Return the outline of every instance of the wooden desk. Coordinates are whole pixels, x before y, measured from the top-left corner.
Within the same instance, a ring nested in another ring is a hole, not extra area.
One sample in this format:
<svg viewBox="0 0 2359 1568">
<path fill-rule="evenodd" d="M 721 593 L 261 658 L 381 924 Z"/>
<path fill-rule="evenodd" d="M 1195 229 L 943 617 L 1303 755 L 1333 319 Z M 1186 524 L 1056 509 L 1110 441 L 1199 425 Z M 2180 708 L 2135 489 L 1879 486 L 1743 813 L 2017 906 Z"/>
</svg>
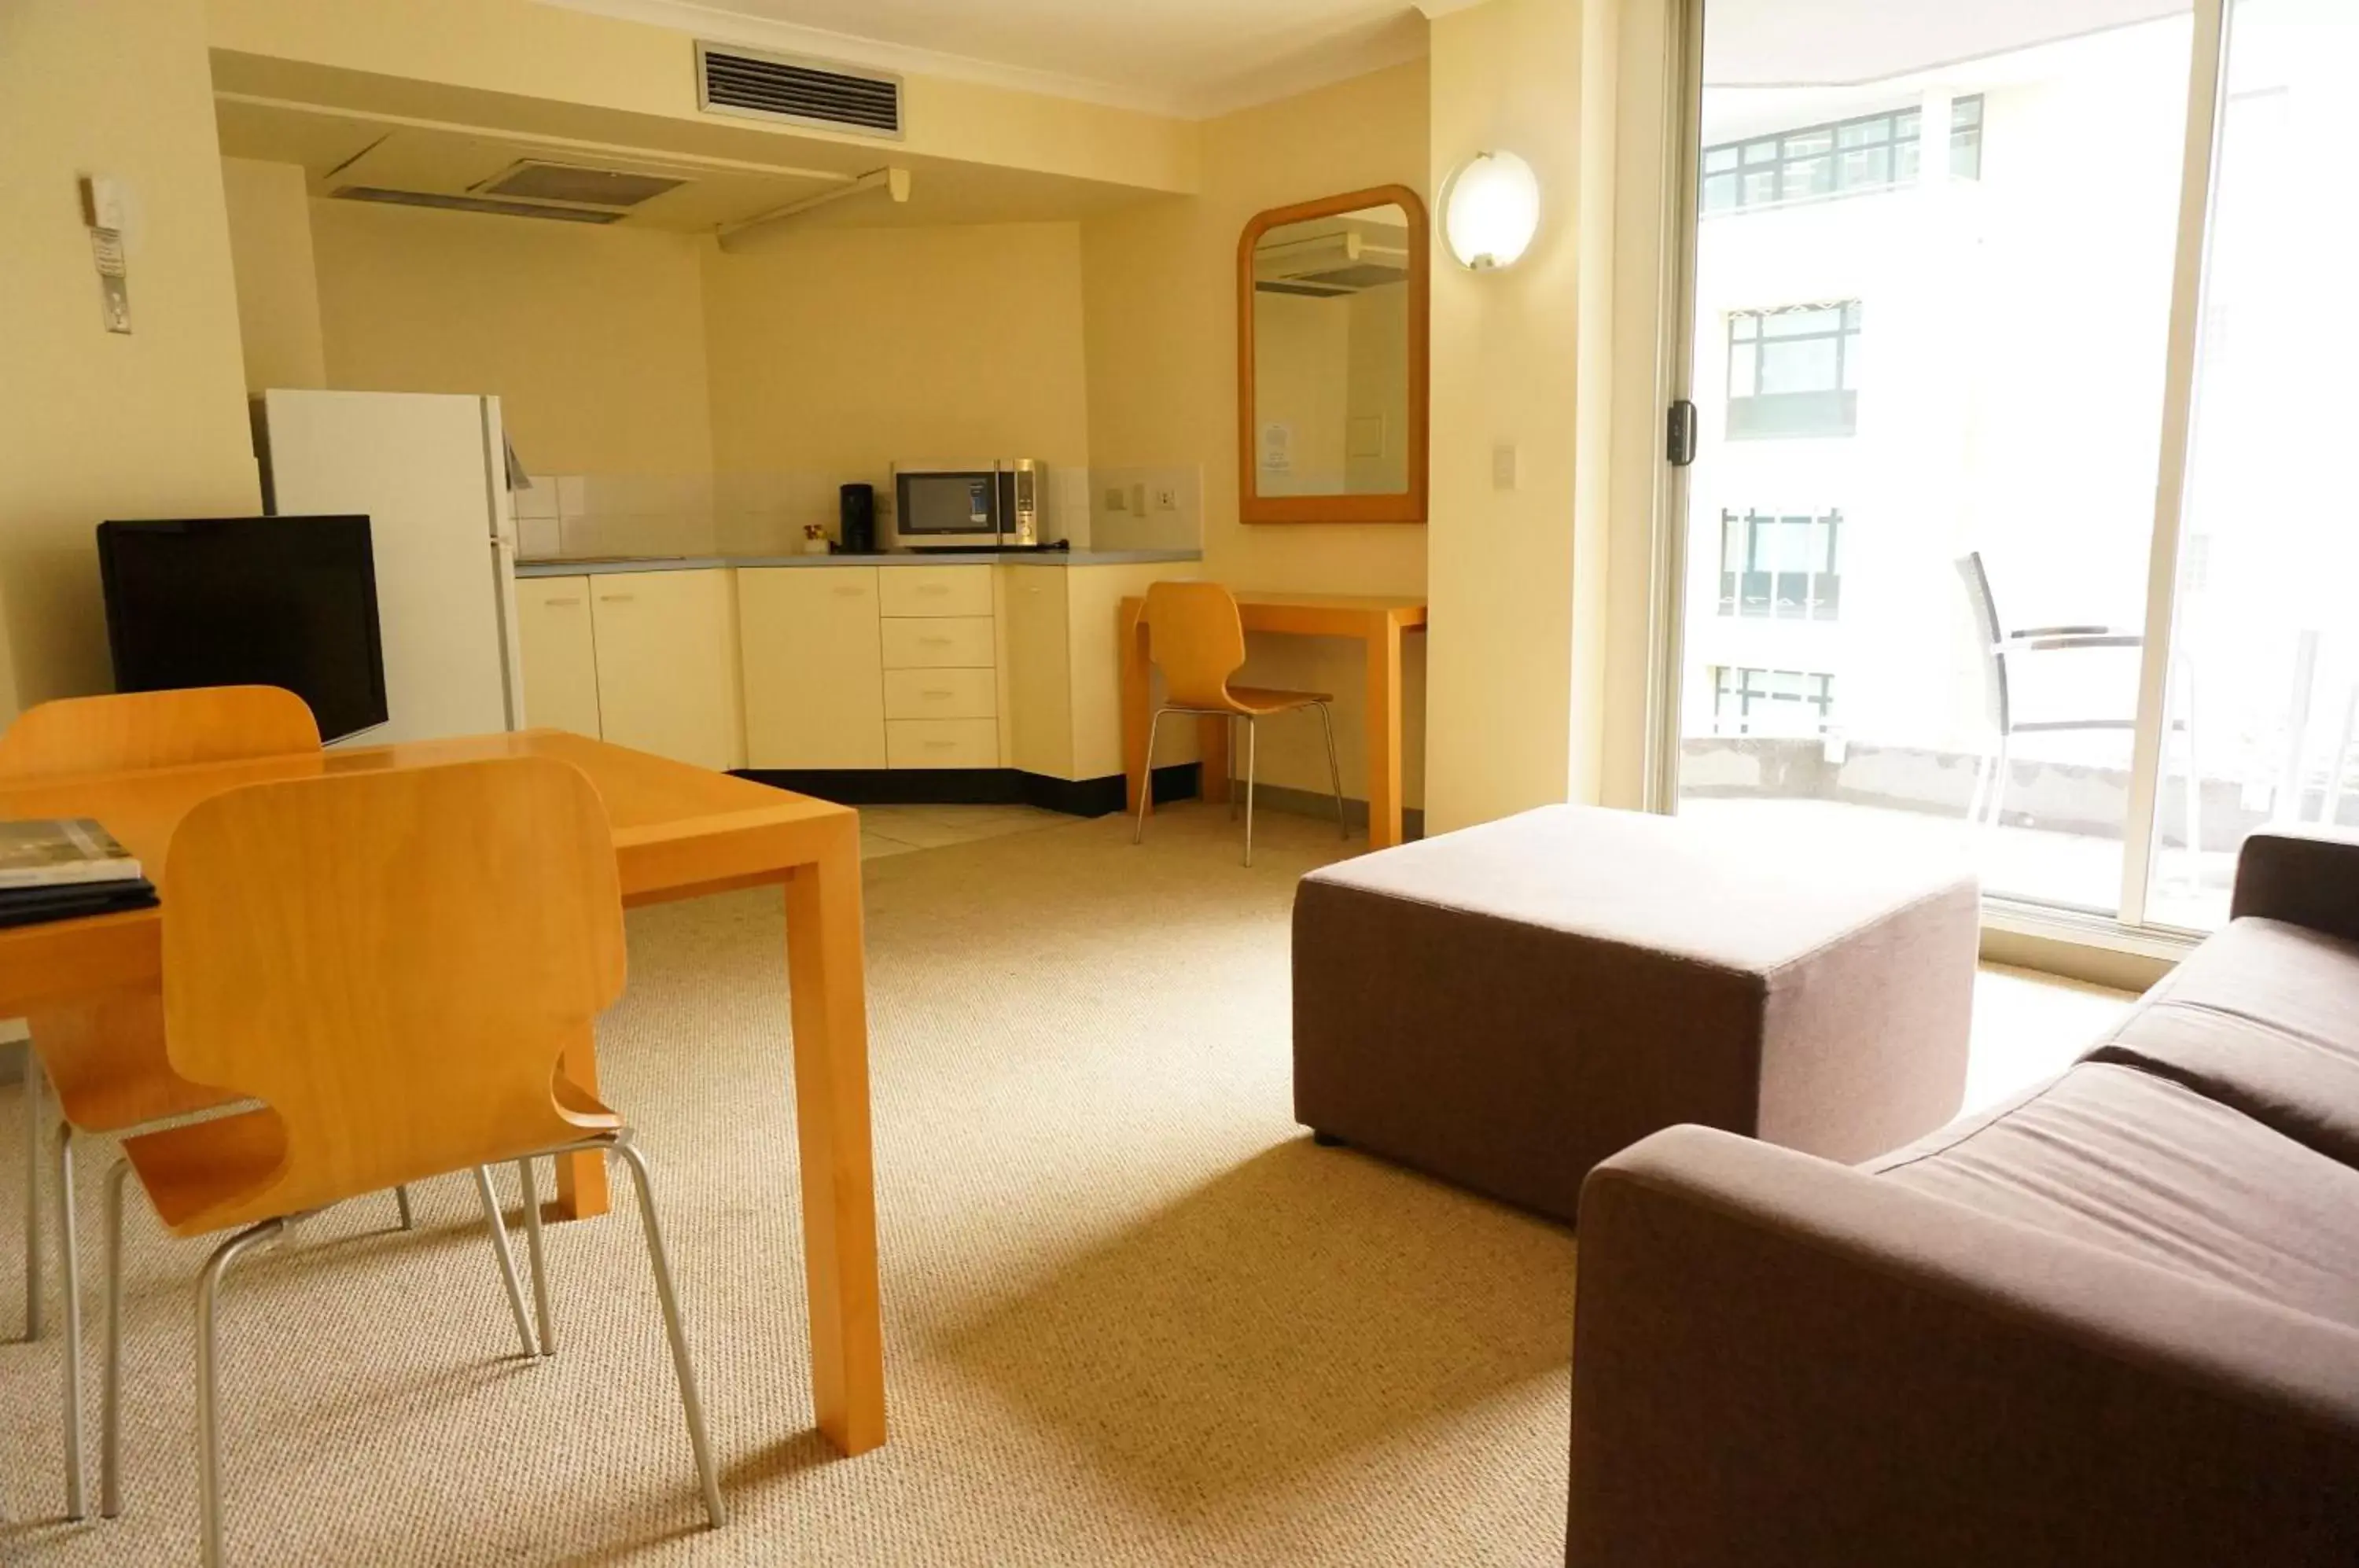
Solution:
<svg viewBox="0 0 2359 1568">
<path fill-rule="evenodd" d="M 199 800 L 247 783 L 507 756 L 549 756 L 580 767 L 598 789 L 613 825 L 625 901 L 633 906 L 763 885 L 783 884 L 815 1411 L 819 1429 L 847 1455 L 879 1446 L 886 1435 L 864 988 L 857 814 L 849 809 L 559 731 L 528 732 L 26 782 L 0 789 L 0 820 L 83 815 L 98 820 L 150 868 L 162 867 L 174 826 Z M 0 930 L 0 1018 L 161 983 L 161 910 L 147 910 Z M 560 1161 L 560 1217 L 602 1214 L 609 1203 L 603 1156 L 582 1155 Z M 595 1062 L 567 1059 L 561 1071 L 594 1090 Z"/>
<path fill-rule="evenodd" d="M 1356 596 L 1240 591 L 1235 593 L 1245 631 L 1356 639 L 1365 643 L 1369 833 L 1371 848 L 1387 847 L 1402 842 L 1402 638 L 1405 632 L 1425 629 L 1428 605 L 1422 596 Z M 1147 630 L 1142 619 L 1143 597 L 1124 598 L 1117 610 L 1127 805 L 1136 811 L 1147 773 L 1146 751 L 1151 709 Z M 1202 791 L 1207 800 L 1225 800 L 1227 792 L 1227 724 L 1219 718 L 1199 720 Z"/>
</svg>

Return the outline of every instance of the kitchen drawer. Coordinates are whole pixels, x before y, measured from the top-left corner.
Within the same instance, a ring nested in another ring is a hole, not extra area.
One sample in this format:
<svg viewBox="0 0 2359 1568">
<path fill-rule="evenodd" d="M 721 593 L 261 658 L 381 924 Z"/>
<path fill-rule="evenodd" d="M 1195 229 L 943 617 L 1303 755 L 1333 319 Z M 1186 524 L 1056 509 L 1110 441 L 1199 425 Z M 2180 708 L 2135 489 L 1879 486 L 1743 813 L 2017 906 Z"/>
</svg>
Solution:
<svg viewBox="0 0 2359 1568">
<path fill-rule="evenodd" d="M 897 669 L 886 672 L 884 678 L 885 713 L 888 720 L 933 719 L 988 719 L 996 716 L 995 672 L 990 669 Z"/>
<path fill-rule="evenodd" d="M 985 565 L 953 565 L 946 566 L 896 566 L 881 570 L 881 612 L 887 617 L 946 617 L 989 616 L 993 612 L 992 567 Z"/>
<path fill-rule="evenodd" d="M 886 670 L 941 668 L 990 669 L 995 665 L 994 617 L 987 615 L 933 618 L 885 618 L 882 622 L 883 665 Z M 893 568 L 879 572 L 886 583 L 886 597 L 891 599 L 890 581 L 895 572 L 918 569 Z"/>
<path fill-rule="evenodd" d="M 999 766 L 997 724 L 993 718 L 973 719 L 924 719 L 887 720 L 886 727 L 888 766 L 893 768 L 995 768 Z"/>
</svg>

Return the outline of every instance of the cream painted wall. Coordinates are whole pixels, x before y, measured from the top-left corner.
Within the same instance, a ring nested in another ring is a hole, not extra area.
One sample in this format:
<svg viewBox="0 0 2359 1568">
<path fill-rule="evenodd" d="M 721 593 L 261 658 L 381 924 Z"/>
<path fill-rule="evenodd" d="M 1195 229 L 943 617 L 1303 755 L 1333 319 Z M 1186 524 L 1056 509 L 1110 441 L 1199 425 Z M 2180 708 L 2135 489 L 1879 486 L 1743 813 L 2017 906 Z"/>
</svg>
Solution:
<svg viewBox="0 0 2359 1568">
<path fill-rule="evenodd" d="M 536 474 L 709 474 L 712 450 L 700 257 L 709 240 L 655 230 L 612 229 L 320 199 L 310 204 L 328 385 L 343 389 L 499 394 L 508 432 L 528 469 Z"/>
<path fill-rule="evenodd" d="M 832 518 L 835 484 L 854 479 L 884 485 L 892 462 L 1029 456 L 1071 472 L 1092 461 L 1083 348 L 1082 238 L 1079 224 L 1060 223 L 924 228 L 788 229 L 734 255 L 709 250 L 703 263 L 705 320 L 709 337 L 715 467 L 726 475 L 766 476 L 798 492 L 766 496 L 766 515 Z M 744 517 L 723 523 L 724 544 L 762 525 Z"/>
<path fill-rule="evenodd" d="M 1351 593 L 1417 593 L 1426 589 L 1426 528 L 1409 526 L 1245 525 L 1238 520 L 1235 255 L 1241 230 L 1256 212 L 1272 207 L 1391 182 L 1429 190 L 1428 73 L 1420 60 L 1204 123 L 1201 193 L 1193 199 L 1149 201 L 1082 224 L 1092 464 L 1102 469 L 1201 464 L 1206 575 L 1239 587 Z M 1364 795 L 1364 668 L 1357 645 L 1273 637 L 1254 639 L 1246 678 L 1257 683 L 1335 692 L 1346 792 Z M 1324 791 L 1328 768 L 1315 723 L 1266 725 L 1262 778 L 1290 788 Z M 1419 804 L 1423 791 L 1425 639 L 1412 636 L 1407 648 L 1408 803 Z"/>
<path fill-rule="evenodd" d="M 222 161 L 247 389 L 255 393 L 270 387 L 315 388 L 327 386 L 318 286 L 305 170 L 297 165 L 224 158 Z"/>
<path fill-rule="evenodd" d="M 1557 0 L 1493 0 L 1436 19 L 1431 29 L 1431 179 L 1437 186 L 1469 154 L 1503 146 L 1531 160 L 1543 191 L 1543 226 L 1532 248 L 1514 268 L 1478 276 L 1446 263 L 1436 270 L 1433 317 L 1431 605 L 1438 634 L 1431 664 L 1429 828 L 1444 831 L 1554 800 L 1597 798 L 1604 727 L 1613 226 L 1614 6 Z M 1515 488 L 1494 485 L 1494 452 L 1502 445 L 1516 449 Z"/>
<path fill-rule="evenodd" d="M 107 517 L 254 513 L 260 503 L 243 394 L 237 310 L 201 8 L 196 0 L 11 0 L 0 8 L 0 722 L 34 702 L 111 686 L 92 528 Z M 125 189 L 131 335 L 106 332 L 76 184 L 82 171 L 114 177 Z"/>
</svg>

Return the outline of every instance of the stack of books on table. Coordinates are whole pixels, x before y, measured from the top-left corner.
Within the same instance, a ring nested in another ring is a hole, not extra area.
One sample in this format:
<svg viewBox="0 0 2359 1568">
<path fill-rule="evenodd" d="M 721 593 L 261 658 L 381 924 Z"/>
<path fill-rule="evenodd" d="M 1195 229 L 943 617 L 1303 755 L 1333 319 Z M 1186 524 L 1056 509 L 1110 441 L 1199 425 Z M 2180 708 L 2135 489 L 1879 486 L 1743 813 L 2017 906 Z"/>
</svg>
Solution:
<svg viewBox="0 0 2359 1568">
<path fill-rule="evenodd" d="M 140 866 L 98 822 L 86 819 L 0 821 L 0 928 L 150 907 L 157 902 L 156 890 Z"/>
</svg>

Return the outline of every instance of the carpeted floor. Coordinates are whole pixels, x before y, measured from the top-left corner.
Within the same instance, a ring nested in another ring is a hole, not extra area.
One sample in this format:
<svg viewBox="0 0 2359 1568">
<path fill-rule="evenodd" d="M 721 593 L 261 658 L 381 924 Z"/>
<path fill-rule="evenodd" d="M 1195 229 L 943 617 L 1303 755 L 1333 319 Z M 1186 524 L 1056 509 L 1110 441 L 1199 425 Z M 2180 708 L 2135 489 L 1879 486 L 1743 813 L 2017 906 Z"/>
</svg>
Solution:
<svg viewBox="0 0 2359 1568">
<path fill-rule="evenodd" d="M 778 900 L 750 894 L 634 913 L 629 993 L 600 1030 L 604 1092 L 638 1124 L 655 1168 L 734 1521 L 706 1533 L 636 1221 L 628 1212 L 551 1232 L 560 1355 L 520 1361 L 469 1184 L 449 1178 L 420 1189 L 420 1229 L 398 1233 L 389 1198 L 345 1204 L 234 1275 L 224 1309 L 227 1469 L 232 1557 L 247 1564 L 658 1562 L 865 1564 L 1546 1563 L 1560 1554 L 1573 1245 L 1568 1232 L 1346 1152 L 1314 1149 L 1289 1117 L 1286 920 L 1295 877 L 1338 849 L 1316 821 L 1266 814 L 1256 867 L 1236 865 L 1234 830 L 1213 810 L 1165 812 L 1137 850 L 1118 818 L 879 859 L 867 867 L 872 1054 L 892 1442 L 860 1460 L 836 1460 L 810 1429 Z M 128 1516 L 114 1523 L 60 1524 L 59 1340 L 0 1344 L 0 1562 L 66 1565 L 186 1562 L 194 1546 L 190 1286 L 206 1244 L 166 1240 L 134 1194 L 127 1291 Z M 14 1089 L 0 1092 L 0 1328 L 15 1334 L 22 1115 Z M 97 1174 L 112 1156 L 86 1145 L 82 1237 L 91 1297 L 100 1287 Z"/>
</svg>

